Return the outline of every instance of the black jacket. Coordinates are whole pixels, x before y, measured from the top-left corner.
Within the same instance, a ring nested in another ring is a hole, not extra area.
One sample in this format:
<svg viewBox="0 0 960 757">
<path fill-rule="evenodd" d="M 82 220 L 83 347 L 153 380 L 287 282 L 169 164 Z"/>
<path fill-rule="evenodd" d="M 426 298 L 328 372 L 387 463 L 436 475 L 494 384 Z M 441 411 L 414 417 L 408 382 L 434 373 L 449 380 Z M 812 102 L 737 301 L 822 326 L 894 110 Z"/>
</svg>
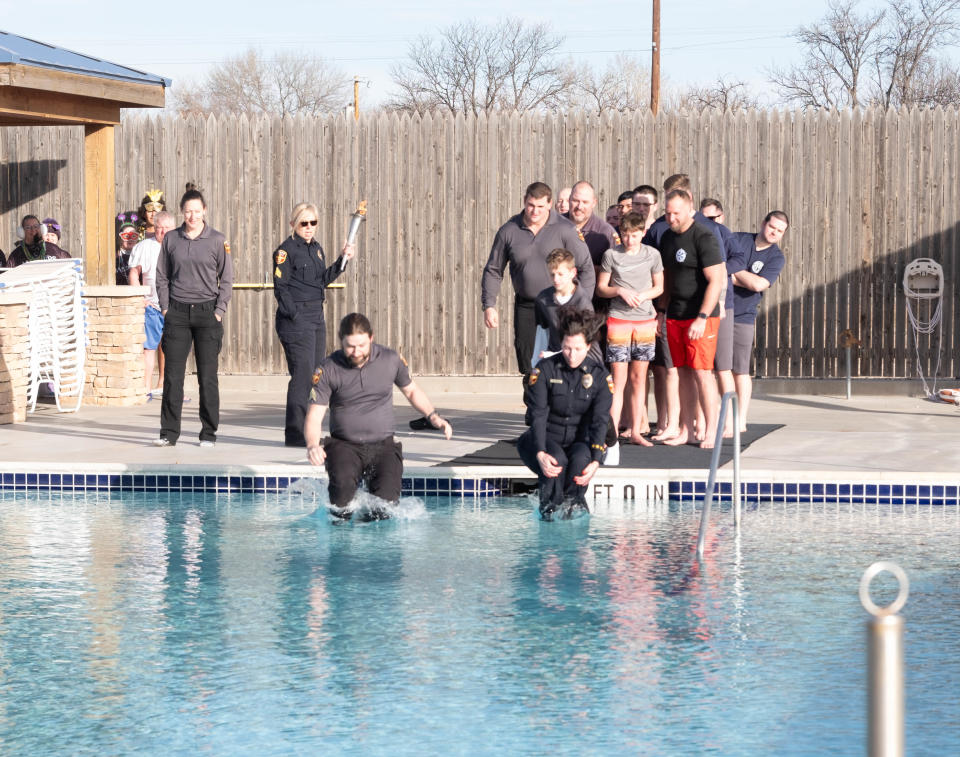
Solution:
<svg viewBox="0 0 960 757">
<path fill-rule="evenodd" d="M 323 302 L 325 288 L 341 274 L 341 261 L 339 257 L 330 269 L 325 266 L 323 248 L 314 240 L 308 243 L 298 235 L 292 234 L 273 252 L 274 272 L 274 293 L 278 303 L 278 314 L 291 318 L 295 317 L 300 308 L 300 303 L 311 301 Z"/>
<path fill-rule="evenodd" d="M 612 400 L 613 382 L 605 368 L 588 357 L 576 368 L 570 368 L 560 353 L 540 361 L 530 376 L 530 407 L 532 415 L 532 428 L 538 451 L 546 451 L 546 440 L 550 439 L 565 448 L 577 441 L 585 442 L 590 446 L 592 459 L 601 462 L 606 448 L 604 443 Z"/>
</svg>

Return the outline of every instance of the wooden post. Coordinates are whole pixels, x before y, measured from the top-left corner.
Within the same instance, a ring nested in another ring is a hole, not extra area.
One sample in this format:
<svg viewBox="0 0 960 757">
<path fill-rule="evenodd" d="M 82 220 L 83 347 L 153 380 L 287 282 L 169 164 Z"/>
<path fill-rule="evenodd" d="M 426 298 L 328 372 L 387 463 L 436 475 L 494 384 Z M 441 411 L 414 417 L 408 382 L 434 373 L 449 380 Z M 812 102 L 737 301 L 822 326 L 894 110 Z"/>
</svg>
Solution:
<svg viewBox="0 0 960 757">
<path fill-rule="evenodd" d="M 654 116 L 658 115 L 660 95 L 660 0 L 653 0 L 652 37 L 651 88 L 651 111 Z"/>
<path fill-rule="evenodd" d="M 84 125 L 84 190 L 85 212 L 84 235 L 84 271 L 86 283 L 93 286 L 113 285 L 115 281 L 115 259 L 116 251 L 114 238 L 115 194 L 115 156 L 114 127 L 109 125 Z"/>
</svg>

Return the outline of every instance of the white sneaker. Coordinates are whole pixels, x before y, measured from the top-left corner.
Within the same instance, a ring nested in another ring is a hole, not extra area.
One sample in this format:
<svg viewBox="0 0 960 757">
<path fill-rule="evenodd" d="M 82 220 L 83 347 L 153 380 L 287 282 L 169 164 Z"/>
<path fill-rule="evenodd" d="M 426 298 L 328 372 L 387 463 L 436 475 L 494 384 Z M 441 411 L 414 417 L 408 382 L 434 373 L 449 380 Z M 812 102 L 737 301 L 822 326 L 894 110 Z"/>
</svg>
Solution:
<svg viewBox="0 0 960 757">
<path fill-rule="evenodd" d="M 173 446 L 171 442 L 167 438 L 163 437 L 159 437 L 152 440 L 152 446 L 159 447 L 166 447 Z"/>
<path fill-rule="evenodd" d="M 215 442 L 210 440 L 202 440 L 199 444 L 200 447 L 205 448 L 211 448 L 215 447 Z"/>
<path fill-rule="evenodd" d="M 615 444 L 607 448 L 604 456 L 603 465 L 606 466 L 618 466 L 620 461 L 620 446 L 618 441 Z"/>
</svg>

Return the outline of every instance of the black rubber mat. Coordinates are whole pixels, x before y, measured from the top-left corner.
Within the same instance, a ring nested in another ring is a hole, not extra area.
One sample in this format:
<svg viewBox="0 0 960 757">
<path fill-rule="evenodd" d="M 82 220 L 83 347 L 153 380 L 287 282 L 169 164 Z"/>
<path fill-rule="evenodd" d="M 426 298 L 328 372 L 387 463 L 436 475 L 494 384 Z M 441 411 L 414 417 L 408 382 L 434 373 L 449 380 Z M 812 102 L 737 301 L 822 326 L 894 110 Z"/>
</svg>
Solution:
<svg viewBox="0 0 960 757">
<path fill-rule="evenodd" d="M 709 469 L 712 451 L 693 445 L 671 446 L 657 444 L 653 447 L 644 447 L 620 442 L 620 467 L 644 469 L 699 468 Z M 523 466 L 516 449 L 516 439 L 508 441 L 501 441 L 477 451 L 440 464 L 449 466 L 492 465 Z M 758 424 L 749 425 L 747 432 L 741 434 L 741 450 L 745 449 L 755 441 L 780 428 L 783 424 Z M 732 440 L 724 440 L 720 458 L 721 465 L 733 459 Z"/>
</svg>

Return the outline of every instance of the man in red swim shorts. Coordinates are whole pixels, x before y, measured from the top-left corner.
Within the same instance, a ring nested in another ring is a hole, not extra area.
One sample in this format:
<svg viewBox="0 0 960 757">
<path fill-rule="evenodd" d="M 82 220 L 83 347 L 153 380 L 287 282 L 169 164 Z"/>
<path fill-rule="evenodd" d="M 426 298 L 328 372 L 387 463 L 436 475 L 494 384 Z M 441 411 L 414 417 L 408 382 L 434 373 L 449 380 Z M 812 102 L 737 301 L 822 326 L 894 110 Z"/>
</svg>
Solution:
<svg viewBox="0 0 960 757">
<path fill-rule="evenodd" d="M 697 437 L 694 427 L 698 402 L 702 404 L 707 428 L 701 430 L 701 447 L 708 448 L 714 446 L 719 410 L 719 397 L 713 370 L 719 324 L 719 300 L 726 274 L 723 255 L 716 236 L 712 230 L 694 221 L 693 199 L 685 190 L 675 189 L 666 195 L 665 217 L 670 228 L 663 235 L 660 248 L 665 274 L 664 293 L 659 302 L 658 310 L 665 310 L 665 325 L 672 361 L 679 370 L 680 405 L 680 434 L 664 442 L 673 446 L 695 441 Z"/>
</svg>

